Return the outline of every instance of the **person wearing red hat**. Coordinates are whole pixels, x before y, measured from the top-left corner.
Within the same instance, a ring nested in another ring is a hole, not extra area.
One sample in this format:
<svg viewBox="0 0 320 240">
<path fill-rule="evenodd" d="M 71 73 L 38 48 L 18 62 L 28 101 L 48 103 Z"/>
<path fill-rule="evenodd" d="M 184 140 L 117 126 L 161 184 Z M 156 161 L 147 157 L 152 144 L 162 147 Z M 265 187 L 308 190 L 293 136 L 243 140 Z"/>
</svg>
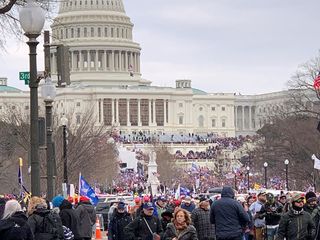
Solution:
<svg viewBox="0 0 320 240">
<path fill-rule="evenodd" d="M 80 218 L 80 227 L 83 238 L 83 240 L 87 240 L 92 239 L 92 228 L 96 221 L 96 212 L 94 206 L 91 204 L 90 199 L 84 196 L 81 196 L 78 204 L 76 208 L 76 212 L 77 212 Z"/>
</svg>

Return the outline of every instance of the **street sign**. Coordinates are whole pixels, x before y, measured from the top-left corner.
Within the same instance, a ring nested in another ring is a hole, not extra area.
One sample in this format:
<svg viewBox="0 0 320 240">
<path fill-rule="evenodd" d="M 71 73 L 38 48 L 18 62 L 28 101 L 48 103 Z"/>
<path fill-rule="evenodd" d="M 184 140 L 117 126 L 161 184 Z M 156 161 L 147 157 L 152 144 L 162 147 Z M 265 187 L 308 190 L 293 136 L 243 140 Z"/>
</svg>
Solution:
<svg viewBox="0 0 320 240">
<path fill-rule="evenodd" d="M 25 84 L 25 85 L 29 85 L 29 80 L 24 80 Z"/>
<path fill-rule="evenodd" d="M 30 72 L 19 72 L 19 79 L 25 81 L 29 81 L 30 79 Z"/>
</svg>

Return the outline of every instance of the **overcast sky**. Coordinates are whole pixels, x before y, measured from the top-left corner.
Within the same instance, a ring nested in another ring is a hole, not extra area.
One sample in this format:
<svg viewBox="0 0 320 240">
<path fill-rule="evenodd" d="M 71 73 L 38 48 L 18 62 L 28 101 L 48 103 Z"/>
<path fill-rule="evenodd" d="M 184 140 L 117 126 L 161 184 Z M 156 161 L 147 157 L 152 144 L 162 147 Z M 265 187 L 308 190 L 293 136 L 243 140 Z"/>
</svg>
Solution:
<svg viewBox="0 0 320 240">
<path fill-rule="evenodd" d="M 192 79 L 192 87 L 211 92 L 234 92 L 244 94 L 264 93 L 286 89 L 286 83 L 300 65 L 317 55 L 320 44 L 319 18 L 320 0 L 314 0 L 153 0 L 123 0 L 127 14 L 135 25 L 134 30 L 134 40 L 142 46 L 141 69 L 144 78 L 152 81 L 154 85 L 175 87 L 175 79 Z M 18 72 L 28 69 L 27 44 L 11 42 L 7 53 L 0 54 L 0 76 L 9 77 L 9 85 L 23 87 L 22 83 L 18 81 Z M 43 67 L 41 62 L 39 68 Z M 38 54 L 40 59 L 42 54 Z"/>
</svg>

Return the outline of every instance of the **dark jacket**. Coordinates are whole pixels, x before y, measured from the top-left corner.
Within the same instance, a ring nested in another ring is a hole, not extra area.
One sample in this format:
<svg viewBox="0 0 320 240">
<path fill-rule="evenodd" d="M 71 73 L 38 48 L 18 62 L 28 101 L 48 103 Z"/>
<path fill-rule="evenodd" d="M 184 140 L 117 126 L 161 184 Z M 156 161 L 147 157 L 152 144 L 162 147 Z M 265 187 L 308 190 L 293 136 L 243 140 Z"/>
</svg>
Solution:
<svg viewBox="0 0 320 240">
<path fill-rule="evenodd" d="M 314 239 L 315 231 L 315 226 L 310 214 L 304 211 L 297 213 L 290 209 L 288 212 L 283 215 L 280 221 L 279 226 L 278 232 L 276 240 L 284 240 L 285 238 L 289 240 L 309 240 Z"/>
<path fill-rule="evenodd" d="M 214 230 L 215 226 L 210 222 L 210 211 L 199 207 L 193 211 L 191 215 L 192 221 L 193 224 L 196 229 L 198 238 L 200 240 L 205 240 L 214 239 L 215 235 Z"/>
<path fill-rule="evenodd" d="M 144 218 L 145 218 L 147 222 L 153 233 L 155 233 L 161 236 L 163 233 L 161 223 L 158 217 L 154 216 L 147 216 L 142 212 L 139 217 L 138 217 L 125 227 L 124 232 L 125 232 L 126 240 L 150 240 L 154 239 L 149 229 L 144 220 Z"/>
<path fill-rule="evenodd" d="M 311 215 L 316 227 L 315 240 L 320 240 L 320 206 L 318 206 L 312 213 L 312 215 Z"/>
<path fill-rule="evenodd" d="M 80 220 L 78 215 L 74 209 L 72 208 L 72 204 L 66 200 L 63 200 L 63 201 L 59 208 L 60 208 L 60 212 L 59 214 L 63 225 L 67 227 L 73 232 L 75 239 L 82 239 L 83 237 L 81 236 L 80 227 Z"/>
<path fill-rule="evenodd" d="M 55 213 L 49 211 L 51 210 L 43 209 L 37 209 L 37 210 L 33 212 L 33 213 L 28 219 L 28 223 L 34 236 L 35 240 L 43 240 L 50 239 L 63 240 L 64 238 L 64 234 L 61 220 L 59 215 Z M 45 228 L 44 220 L 46 215 L 48 217 L 49 214 L 55 215 L 53 219 L 57 222 L 53 224 L 56 225 L 56 229 L 51 229 L 48 232 Z"/>
<path fill-rule="evenodd" d="M 91 201 L 83 201 L 79 203 L 76 209 L 76 211 L 79 217 L 80 221 L 80 233 L 82 237 L 87 238 L 91 238 L 92 236 L 92 228 L 96 221 L 96 212 L 94 206 L 89 202 Z"/>
<path fill-rule="evenodd" d="M 0 222 L 0 239 L 11 240 L 34 240 L 29 224 L 27 223 L 27 219 L 26 215 L 22 212 L 16 212 L 14 215 L 7 219 L 2 219 Z"/>
<path fill-rule="evenodd" d="M 272 203 L 274 204 L 267 204 L 269 203 L 264 204 L 259 212 L 260 218 L 265 217 L 265 224 L 269 226 L 274 226 L 279 224 L 280 220 L 282 215 L 283 209 L 282 205 L 276 202 Z"/>
<path fill-rule="evenodd" d="M 109 224 L 108 231 L 108 239 L 111 240 L 126 240 L 125 236 L 124 229 L 131 221 L 132 223 L 132 219 L 129 213 L 125 212 L 124 213 L 120 213 L 116 211 L 112 219 Z"/>
<path fill-rule="evenodd" d="M 240 203 L 234 199 L 234 190 L 230 187 L 223 187 L 221 195 L 221 199 L 217 200 L 212 204 L 210 212 L 210 222 L 215 225 L 215 232 L 217 238 L 234 238 L 238 237 L 242 235 L 243 228 L 248 224 L 250 220 L 248 215 Z"/>
<path fill-rule="evenodd" d="M 198 240 L 197 233 L 195 227 L 192 225 L 188 225 L 187 228 L 179 232 L 179 235 L 173 223 L 169 223 L 171 224 L 168 224 L 167 229 L 164 234 L 163 239 L 164 240 L 170 240 L 174 238 L 176 238 L 179 240 Z"/>
<path fill-rule="evenodd" d="M 5 207 L 6 202 L 5 198 L 0 198 L 0 219 L 2 219 Z"/>
</svg>

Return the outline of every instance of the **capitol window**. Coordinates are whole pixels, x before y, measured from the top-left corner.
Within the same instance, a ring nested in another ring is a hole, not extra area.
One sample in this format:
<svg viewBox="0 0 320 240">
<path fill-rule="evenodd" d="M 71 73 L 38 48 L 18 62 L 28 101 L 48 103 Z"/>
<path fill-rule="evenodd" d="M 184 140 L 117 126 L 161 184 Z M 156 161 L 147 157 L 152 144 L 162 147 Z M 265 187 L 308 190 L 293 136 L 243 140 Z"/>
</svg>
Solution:
<svg viewBox="0 0 320 240">
<path fill-rule="evenodd" d="M 202 111 L 204 109 L 201 107 L 200 106 L 199 111 Z"/>
<path fill-rule="evenodd" d="M 91 37 L 94 37 L 94 29 L 95 28 L 91 27 Z"/>
<path fill-rule="evenodd" d="M 98 27 L 98 37 L 101 37 L 101 29 L 102 28 Z"/>
<path fill-rule="evenodd" d="M 220 108 L 223 110 L 221 111 L 225 111 L 225 107 Z"/>
<path fill-rule="evenodd" d="M 80 107 L 80 102 L 77 102 L 76 105 L 78 107 Z"/>
<path fill-rule="evenodd" d="M 77 28 L 77 36 L 79 39 L 80 35 L 80 28 Z"/>
<path fill-rule="evenodd" d="M 84 37 L 87 37 L 87 29 L 88 28 L 84 27 Z"/>
<path fill-rule="evenodd" d="M 179 107 L 182 108 L 183 107 L 183 103 L 179 103 Z"/>
<path fill-rule="evenodd" d="M 179 116 L 179 125 L 182 125 L 183 123 L 183 116 Z"/>
<path fill-rule="evenodd" d="M 211 110 L 214 111 L 215 111 L 215 107 L 211 107 Z"/>
<path fill-rule="evenodd" d="M 212 127 L 216 127 L 216 119 L 212 119 Z"/>
<path fill-rule="evenodd" d="M 221 125 L 223 128 L 226 127 L 226 119 L 222 119 Z"/>
</svg>

